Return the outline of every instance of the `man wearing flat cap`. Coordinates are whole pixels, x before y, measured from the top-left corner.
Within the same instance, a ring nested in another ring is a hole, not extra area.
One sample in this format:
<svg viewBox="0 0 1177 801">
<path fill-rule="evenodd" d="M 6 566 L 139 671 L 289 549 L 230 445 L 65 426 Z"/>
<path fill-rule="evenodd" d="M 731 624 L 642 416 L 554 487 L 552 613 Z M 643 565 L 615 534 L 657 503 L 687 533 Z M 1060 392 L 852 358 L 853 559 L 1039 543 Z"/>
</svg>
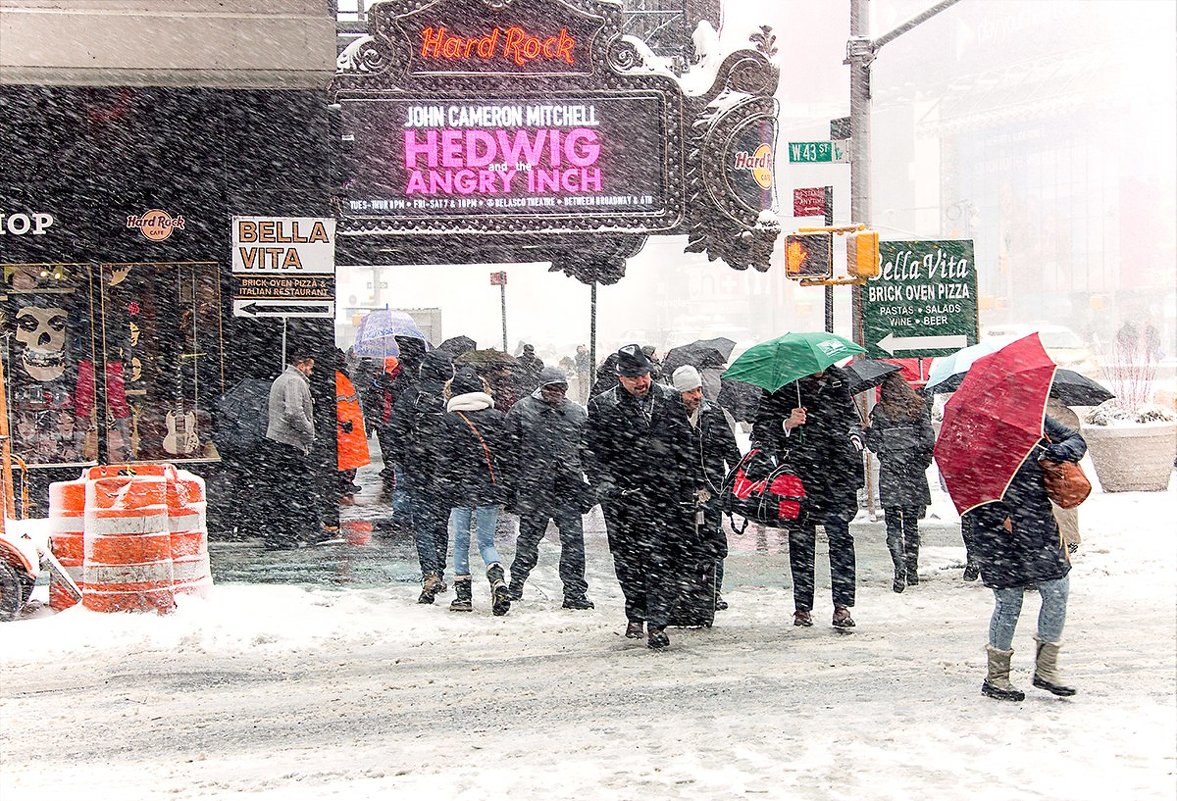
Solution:
<svg viewBox="0 0 1177 801">
<path fill-rule="evenodd" d="M 693 484 L 694 518 L 691 525 L 692 533 L 690 554 L 695 562 L 707 559 L 714 560 L 715 580 L 714 604 L 716 609 L 726 609 L 727 605 L 720 595 L 723 577 L 723 560 L 727 554 L 727 542 L 722 526 L 721 496 L 727 474 L 739 464 L 741 455 L 734 433 L 734 421 L 723 408 L 704 399 L 702 376 L 694 366 L 685 365 L 676 369 L 672 376 L 673 387 L 679 392 L 683 410 L 690 428 L 690 467 Z"/>
<path fill-rule="evenodd" d="M 538 547 L 551 519 L 559 530 L 561 547 L 559 572 L 566 609 L 582 610 L 594 608 L 587 596 L 582 514 L 596 504 L 590 488 L 584 481 L 579 446 L 587 416 L 585 407 L 567 398 L 568 378 L 560 368 L 544 366 L 538 374 L 539 387 L 513 405 L 506 418 L 506 470 L 513 498 L 512 508 L 520 517 L 515 557 L 510 569 L 509 591 L 513 600 L 522 599 L 526 580 L 538 562 Z"/>
<path fill-rule="evenodd" d="M 618 349 L 615 362 L 619 385 L 590 400 L 582 454 L 585 470 L 601 504 L 617 576 L 624 595 L 627 620 L 626 638 L 640 639 L 645 632 L 650 648 L 660 649 L 670 645 L 665 631 L 676 599 L 677 557 L 684 506 L 690 502 L 694 484 L 689 470 L 689 435 L 678 395 L 672 388 L 651 381 L 651 361 L 637 344 Z"/>
</svg>

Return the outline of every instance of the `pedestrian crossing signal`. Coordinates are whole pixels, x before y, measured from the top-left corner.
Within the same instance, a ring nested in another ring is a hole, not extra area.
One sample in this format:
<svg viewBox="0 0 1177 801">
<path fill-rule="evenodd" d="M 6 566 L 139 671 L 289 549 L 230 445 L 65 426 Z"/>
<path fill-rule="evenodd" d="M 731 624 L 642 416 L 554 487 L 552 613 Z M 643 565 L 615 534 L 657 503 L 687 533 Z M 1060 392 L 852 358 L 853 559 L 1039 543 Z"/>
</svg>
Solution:
<svg viewBox="0 0 1177 801">
<path fill-rule="evenodd" d="M 877 277 L 880 273 L 881 266 L 879 248 L 879 234 L 875 231 L 861 231 L 849 235 L 847 241 L 847 274 L 854 277 L 866 279 Z"/>
<path fill-rule="evenodd" d="M 785 238 L 785 255 L 786 275 L 791 278 L 805 279 L 816 278 L 829 278 L 832 274 L 832 233 L 824 232 L 790 234 Z"/>
</svg>

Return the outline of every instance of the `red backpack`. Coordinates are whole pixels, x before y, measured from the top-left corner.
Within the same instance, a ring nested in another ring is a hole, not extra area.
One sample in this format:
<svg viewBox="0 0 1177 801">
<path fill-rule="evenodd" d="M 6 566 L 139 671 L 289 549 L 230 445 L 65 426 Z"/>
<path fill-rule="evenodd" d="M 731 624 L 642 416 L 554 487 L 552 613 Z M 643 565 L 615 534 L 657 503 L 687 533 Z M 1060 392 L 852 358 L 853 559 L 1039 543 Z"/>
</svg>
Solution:
<svg viewBox="0 0 1177 801">
<path fill-rule="evenodd" d="M 803 483 L 788 465 L 778 463 L 774 457 L 758 449 L 751 449 L 726 479 L 723 494 L 723 511 L 729 515 L 738 515 L 744 518 L 744 525 L 736 531 L 734 519 L 732 529 L 741 534 L 750 522 L 781 528 L 793 526 L 801 517 L 803 501 L 807 498 Z"/>
</svg>

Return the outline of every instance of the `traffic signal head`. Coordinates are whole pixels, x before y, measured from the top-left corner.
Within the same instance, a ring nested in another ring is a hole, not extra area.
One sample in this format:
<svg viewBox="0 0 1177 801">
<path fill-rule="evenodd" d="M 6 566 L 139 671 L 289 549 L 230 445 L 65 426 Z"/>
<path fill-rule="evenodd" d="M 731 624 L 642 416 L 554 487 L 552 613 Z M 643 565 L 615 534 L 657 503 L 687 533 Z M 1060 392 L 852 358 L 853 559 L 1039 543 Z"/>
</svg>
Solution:
<svg viewBox="0 0 1177 801">
<path fill-rule="evenodd" d="M 847 245 L 847 274 L 854 277 L 867 279 L 877 277 L 880 273 L 879 234 L 874 231 L 859 231 L 848 236 Z"/>
<path fill-rule="evenodd" d="M 832 234 L 828 232 L 792 233 L 785 238 L 785 255 L 786 275 L 791 278 L 829 278 L 832 274 Z"/>
</svg>

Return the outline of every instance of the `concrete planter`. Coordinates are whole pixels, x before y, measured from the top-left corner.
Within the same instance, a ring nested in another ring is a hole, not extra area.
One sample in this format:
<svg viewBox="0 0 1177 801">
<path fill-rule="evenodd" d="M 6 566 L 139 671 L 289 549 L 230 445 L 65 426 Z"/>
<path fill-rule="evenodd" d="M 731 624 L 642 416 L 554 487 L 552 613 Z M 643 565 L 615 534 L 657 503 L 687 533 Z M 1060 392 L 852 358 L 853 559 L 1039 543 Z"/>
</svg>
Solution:
<svg viewBox="0 0 1177 801">
<path fill-rule="evenodd" d="M 1100 484 L 1104 492 L 1137 491 L 1165 491 L 1168 486 L 1177 448 L 1177 422 L 1156 422 L 1152 423 L 1122 423 L 1112 426 L 1085 425 L 1082 431 Z"/>
</svg>

